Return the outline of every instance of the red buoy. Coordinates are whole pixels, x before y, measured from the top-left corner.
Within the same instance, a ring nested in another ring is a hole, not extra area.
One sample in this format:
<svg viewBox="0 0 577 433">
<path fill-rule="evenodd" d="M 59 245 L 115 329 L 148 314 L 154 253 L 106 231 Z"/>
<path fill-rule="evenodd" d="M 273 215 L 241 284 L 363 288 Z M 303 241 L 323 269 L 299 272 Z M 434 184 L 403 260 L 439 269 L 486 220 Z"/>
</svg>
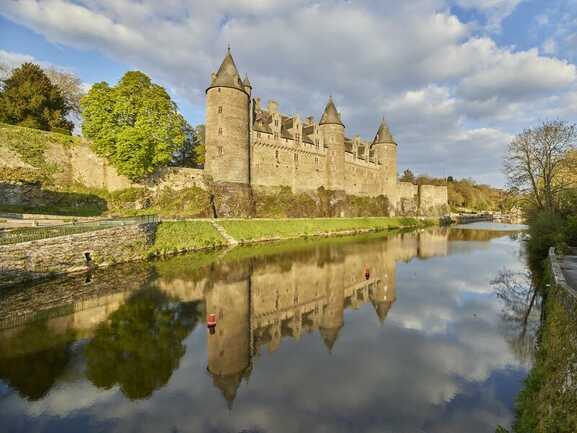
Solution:
<svg viewBox="0 0 577 433">
<path fill-rule="evenodd" d="M 210 329 L 212 326 L 212 328 L 216 327 L 216 323 L 217 323 L 215 314 L 209 314 L 207 318 L 207 325 Z"/>
</svg>

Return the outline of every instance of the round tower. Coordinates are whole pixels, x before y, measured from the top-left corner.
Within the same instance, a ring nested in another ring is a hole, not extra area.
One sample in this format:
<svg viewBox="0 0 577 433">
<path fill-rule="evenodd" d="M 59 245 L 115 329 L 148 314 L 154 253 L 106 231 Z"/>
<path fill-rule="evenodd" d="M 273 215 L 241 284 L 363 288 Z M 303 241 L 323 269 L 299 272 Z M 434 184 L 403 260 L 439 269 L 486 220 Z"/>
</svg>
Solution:
<svg viewBox="0 0 577 433">
<path fill-rule="evenodd" d="M 389 194 L 395 189 L 397 182 L 397 145 L 384 118 L 381 122 L 373 143 L 375 147 L 375 154 L 379 163 L 381 164 L 382 180 L 383 184 L 382 193 Z"/>
<path fill-rule="evenodd" d="M 319 123 L 319 129 L 320 133 L 323 137 L 325 145 L 327 148 L 327 186 L 329 190 L 340 191 L 344 191 L 345 187 L 344 183 L 345 173 L 345 146 L 344 142 L 345 134 L 345 127 L 341 120 L 340 116 L 331 97 L 330 97 L 323 114 Z"/>
<path fill-rule="evenodd" d="M 249 140 L 250 84 L 247 79 L 245 84 L 241 79 L 229 49 L 217 73 L 213 74 L 211 83 L 206 92 L 206 115 L 205 144 L 206 148 L 205 171 L 217 183 L 227 183 L 248 184 L 250 177 L 250 160 L 249 156 L 250 146 Z"/>
</svg>

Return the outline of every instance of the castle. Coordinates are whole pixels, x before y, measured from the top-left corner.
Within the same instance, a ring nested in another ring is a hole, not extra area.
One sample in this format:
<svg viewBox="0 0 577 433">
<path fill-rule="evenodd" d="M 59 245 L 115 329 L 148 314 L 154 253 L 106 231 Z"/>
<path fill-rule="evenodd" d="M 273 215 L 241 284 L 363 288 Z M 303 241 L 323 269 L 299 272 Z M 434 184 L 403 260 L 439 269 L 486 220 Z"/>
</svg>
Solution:
<svg viewBox="0 0 577 433">
<path fill-rule="evenodd" d="M 322 187 L 341 196 L 387 197 L 393 214 L 419 214 L 426 215 L 442 213 L 447 206 L 447 189 L 443 186 L 421 185 L 399 182 L 397 178 L 397 145 L 385 121 L 382 121 L 373 140 L 368 142 L 357 136 L 350 138 L 345 135 L 345 126 L 332 98 L 330 98 L 318 123 L 311 117 L 289 116 L 280 112 L 277 101 L 269 101 L 265 109 L 261 104 L 260 98 L 252 98 L 252 86 L 247 76 L 242 80 L 229 49 L 218 71 L 214 74 L 206 91 L 206 113 L 205 142 L 206 148 L 205 173 L 213 182 L 238 192 L 249 188 L 256 189 L 287 186 L 294 192 L 312 191 Z"/>
</svg>

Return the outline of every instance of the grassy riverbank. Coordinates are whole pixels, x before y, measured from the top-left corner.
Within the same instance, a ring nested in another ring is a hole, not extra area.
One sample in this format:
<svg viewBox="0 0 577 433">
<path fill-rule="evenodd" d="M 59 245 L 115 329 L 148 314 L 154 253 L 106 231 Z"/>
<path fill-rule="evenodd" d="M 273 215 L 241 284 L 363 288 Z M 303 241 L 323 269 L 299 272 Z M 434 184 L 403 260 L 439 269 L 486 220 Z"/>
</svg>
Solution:
<svg viewBox="0 0 577 433">
<path fill-rule="evenodd" d="M 163 222 L 158 225 L 156 231 L 153 244 L 149 251 L 149 255 L 167 255 L 174 254 L 185 251 L 205 249 L 226 246 L 227 242 L 211 223 L 207 221 L 177 221 L 175 222 Z"/>
<path fill-rule="evenodd" d="M 548 268 L 543 279 L 544 288 L 548 288 L 544 309 L 544 319 L 541 329 L 540 342 L 534 365 L 517 400 L 517 414 L 513 432 L 518 433 L 547 433 L 551 432 L 570 433 L 577 431 L 577 386 L 575 382 L 577 359 L 577 318 L 575 314 L 577 303 L 564 289 L 555 285 Z"/>
<path fill-rule="evenodd" d="M 570 213 L 564 215 L 541 211 L 530 215 L 527 245 L 529 267 L 531 271 L 534 284 L 543 299 L 543 312 L 538 345 L 533 366 L 517 399 L 516 406 L 516 418 L 512 429 L 512 433 L 573 433 L 577 431 L 577 379 L 577 314 L 577 301 L 570 296 L 565 289 L 556 285 L 551 270 L 547 254 L 552 245 L 562 254 L 577 243 L 577 218 Z M 503 428 L 498 428 L 497 433 L 505 432 Z"/>
<path fill-rule="evenodd" d="M 214 220 L 219 225 L 236 241 L 245 244 L 266 241 L 324 236 L 343 235 L 406 228 L 424 227 L 434 224 L 433 220 L 420 220 L 413 218 L 404 218 L 385 217 L 381 218 L 331 218 L 297 219 L 252 219 Z M 149 255 L 167 255 L 181 252 L 226 246 L 230 244 L 209 220 L 205 220 L 188 221 L 161 222 L 157 228 L 153 244 L 148 251 Z"/>
<path fill-rule="evenodd" d="M 412 218 L 376 217 L 374 218 L 330 218 L 296 219 L 254 220 L 219 220 L 218 223 L 234 238 L 240 242 L 251 242 L 265 240 L 285 239 L 314 236 L 323 236 L 342 233 L 376 231 L 409 227 L 420 227 L 431 225 L 432 221 L 425 221 Z"/>
</svg>

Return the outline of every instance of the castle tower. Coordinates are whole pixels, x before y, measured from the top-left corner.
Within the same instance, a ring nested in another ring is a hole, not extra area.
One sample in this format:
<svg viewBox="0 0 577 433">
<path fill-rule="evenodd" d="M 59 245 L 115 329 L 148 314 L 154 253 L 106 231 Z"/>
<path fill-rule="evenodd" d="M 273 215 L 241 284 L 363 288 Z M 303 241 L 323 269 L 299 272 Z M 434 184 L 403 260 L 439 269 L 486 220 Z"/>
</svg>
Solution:
<svg viewBox="0 0 577 433">
<path fill-rule="evenodd" d="M 205 171 L 217 183 L 249 184 L 250 175 L 250 160 L 249 156 L 250 144 L 249 120 L 251 87 L 248 77 L 242 81 L 229 49 L 217 73 L 213 75 L 210 85 L 206 91 L 206 117 L 205 142 L 206 148 Z"/>
<path fill-rule="evenodd" d="M 323 114 L 319 123 L 319 130 L 327 147 L 327 189 L 337 191 L 344 191 L 345 187 L 344 183 L 345 173 L 345 154 L 344 133 L 345 127 L 340 118 L 340 116 L 331 97 L 330 97 Z"/>
<path fill-rule="evenodd" d="M 250 374 L 250 310 L 249 305 L 250 275 L 234 275 L 215 284 L 206 295 L 206 308 L 207 314 L 217 314 L 217 325 L 214 334 L 208 336 L 208 371 L 212 377 L 214 385 L 219 389 L 227 402 L 228 406 L 231 407 L 242 379 Z"/>
<path fill-rule="evenodd" d="M 327 303 L 324 308 L 321 316 L 319 331 L 328 350 L 331 351 L 344 324 L 344 310 L 345 306 L 344 287 L 344 268 L 340 262 L 336 261 L 327 265 L 326 297 Z"/>
<path fill-rule="evenodd" d="M 378 161 L 381 165 L 382 179 L 383 185 L 381 189 L 382 192 L 390 197 L 396 186 L 397 182 L 397 144 L 394 139 L 386 122 L 383 117 L 372 146 L 375 146 L 375 154 Z"/>
</svg>

